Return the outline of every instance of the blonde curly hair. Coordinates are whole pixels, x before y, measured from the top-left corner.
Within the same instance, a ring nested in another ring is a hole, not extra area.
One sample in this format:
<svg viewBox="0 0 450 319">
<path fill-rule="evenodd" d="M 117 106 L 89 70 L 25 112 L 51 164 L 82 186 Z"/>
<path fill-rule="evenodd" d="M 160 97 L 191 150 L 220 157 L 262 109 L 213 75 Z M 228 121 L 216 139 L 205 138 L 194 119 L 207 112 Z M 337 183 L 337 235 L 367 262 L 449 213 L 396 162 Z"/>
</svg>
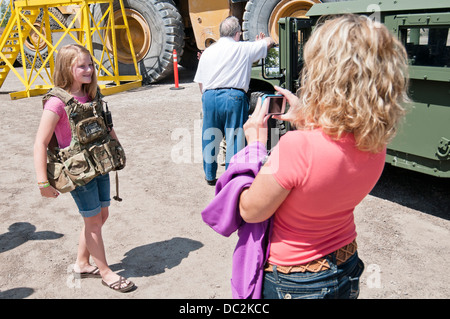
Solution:
<svg viewBox="0 0 450 319">
<path fill-rule="evenodd" d="M 301 77 L 301 87 L 297 93 L 300 103 L 295 123 L 296 126 L 311 129 L 319 127 L 327 134 L 338 140 L 345 133 L 353 133 L 359 150 L 375 153 L 381 151 L 395 136 L 399 122 L 405 116 L 408 99 L 406 92 L 408 84 L 407 71 L 407 54 L 402 44 L 383 25 L 364 16 L 346 14 L 336 18 L 321 20 L 304 47 L 304 56 L 305 63 Z"/>
</svg>

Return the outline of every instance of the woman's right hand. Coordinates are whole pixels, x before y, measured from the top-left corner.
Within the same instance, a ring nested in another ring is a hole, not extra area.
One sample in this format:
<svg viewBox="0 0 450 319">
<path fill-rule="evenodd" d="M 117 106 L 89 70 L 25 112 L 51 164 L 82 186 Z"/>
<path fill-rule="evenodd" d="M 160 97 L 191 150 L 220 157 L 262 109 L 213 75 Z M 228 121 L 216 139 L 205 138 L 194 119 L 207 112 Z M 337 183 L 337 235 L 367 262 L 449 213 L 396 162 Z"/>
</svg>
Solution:
<svg viewBox="0 0 450 319">
<path fill-rule="evenodd" d="M 54 188 L 50 185 L 50 186 L 44 188 L 40 188 L 41 196 L 49 198 L 57 198 L 59 196 L 59 192 Z"/>
<path fill-rule="evenodd" d="M 286 98 L 287 102 L 290 106 L 288 111 L 284 114 L 278 115 L 273 115 L 272 117 L 279 120 L 286 121 L 292 123 L 297 119 L 297 112 L 296 112 L 299 107 L 299 100 L 297 96 L 290 91 L 277 86 L 274 86 L 275 90 Z"/>
</svg>

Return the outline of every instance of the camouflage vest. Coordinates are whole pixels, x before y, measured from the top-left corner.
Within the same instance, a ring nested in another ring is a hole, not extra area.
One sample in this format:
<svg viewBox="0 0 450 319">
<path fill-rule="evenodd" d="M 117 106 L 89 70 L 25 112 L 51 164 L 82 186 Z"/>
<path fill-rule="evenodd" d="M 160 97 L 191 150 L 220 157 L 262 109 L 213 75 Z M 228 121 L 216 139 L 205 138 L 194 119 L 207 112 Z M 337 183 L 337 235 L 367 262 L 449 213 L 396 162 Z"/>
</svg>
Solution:
<svg viewBox="0 0 450 319">
<path fill-rule="evenodd" d="M 125 165 L 126 159 L 124 151 L 119 142 L 110 136 L 108 127 L 105 122 L 105 115 L 103 107 L 103 101 L 99 92 L 93 101 L 85 103 L 80 103 L 67 92 L 59 87 L 53 87 L 43 98 L 43 105 L 50 97 L 54 96 L 63 101 L 65 105 L 65 110 L 69 120 L 72 138 L 69 146 L 65 148 L 61 149 L 55 145 L 49 144 L 48 155 L 47 173 L 50 184 L 58 190 L 63 193 L 73 190 L 78 186 L 83 186 L 100 174 L 106 174 L 114 170 L 121 170 Z"/>
</svg>

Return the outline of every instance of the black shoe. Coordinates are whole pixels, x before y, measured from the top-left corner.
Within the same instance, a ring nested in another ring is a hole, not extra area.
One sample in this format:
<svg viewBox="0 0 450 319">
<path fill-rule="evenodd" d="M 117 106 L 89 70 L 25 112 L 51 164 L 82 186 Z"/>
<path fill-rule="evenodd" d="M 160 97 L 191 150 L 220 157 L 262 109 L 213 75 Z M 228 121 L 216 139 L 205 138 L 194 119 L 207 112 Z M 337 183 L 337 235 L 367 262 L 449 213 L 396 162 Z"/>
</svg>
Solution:
<svg viewBox="0 0 450 319">
<path fill-rule="evenodd" d="M 217 179 L 212 180 L 208 180 L 205 178 L 206 181 L 208 185 L 213 186 L 215 186 L 217 181 Z"/>
</svg>

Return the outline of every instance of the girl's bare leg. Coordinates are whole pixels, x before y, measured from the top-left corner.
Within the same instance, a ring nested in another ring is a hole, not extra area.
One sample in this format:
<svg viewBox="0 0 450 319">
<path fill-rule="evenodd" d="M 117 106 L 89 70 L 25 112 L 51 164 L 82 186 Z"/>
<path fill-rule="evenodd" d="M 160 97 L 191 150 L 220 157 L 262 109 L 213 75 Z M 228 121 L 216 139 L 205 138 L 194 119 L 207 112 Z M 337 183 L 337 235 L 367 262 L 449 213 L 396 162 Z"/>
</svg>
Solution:
<svg viewBox="0 0 450 319">
<path fill-rule="evenodd" d="M 92 217 L 84 218 L 85 225 L 81 234 L 80 235 L 79 245 L 77 259 L 77 264 L 81 267 L 83 264 L 88 267 L 89 263 L 89 258 L 91 255 L 99 270 L 103 280 L 105 282 L 109 285 L 119 280 L 120 276 L 115 273 L 110 269 L 106 260 L 106 256 L 104 246 L 101 229 L 109 214 L 108 207 L 104 207 L 98 215 Z M 91 271 L 94 266 L 90 266 Z M 126 282 L 122 285 L 125 286 Z"/>
<path fill-rule="evenodd" d="M 85 226 L 84 225 L 80 233 L 78 249 L 77 258 L 74 269 L 75 271 L 80 273 L 93 271 L 97 267 L 90 265 L 90 258 L 91 254 L 90 254 L 86 244 Z M 101 210 L 102 224 L 103 225 L 108 217 L 109 213 L 107 206 L 106 208 Z"/>
</svg>

